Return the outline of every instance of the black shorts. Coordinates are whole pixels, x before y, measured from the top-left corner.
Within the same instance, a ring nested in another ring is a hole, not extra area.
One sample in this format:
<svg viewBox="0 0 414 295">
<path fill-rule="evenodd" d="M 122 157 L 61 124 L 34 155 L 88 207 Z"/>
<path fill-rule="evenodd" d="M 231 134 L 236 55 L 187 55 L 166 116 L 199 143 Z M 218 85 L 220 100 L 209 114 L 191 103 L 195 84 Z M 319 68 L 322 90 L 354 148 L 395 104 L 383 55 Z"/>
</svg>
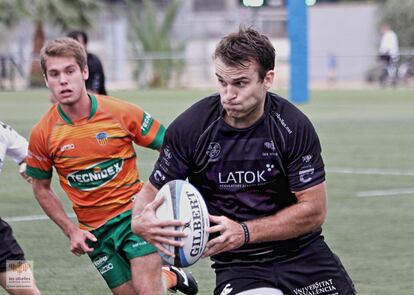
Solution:
<svg viewBox="0 0 414 295">
<path fill-rule="evenodd" d="M 17 242 L 14 237 L 10 225 L 0 218 L 0 272 L 6 272 L 6 260 L 25 260 L 24 253 L 22 249 Z"/>
<path fill-rule="evenodd" d="M 250 264 L 217 264 L 213 265 L 216 273 L 216 287 L 214 291 L 215 295 L 221 294 L 222 290 L 226 288 L 232 290 L 231 294 L 237 294 L 240 292 L 263 287 L 279 289 L 286 295 L 305 294 L 334 295 L 356 295 L 357 293 L 353 283 L 339 259 L 329 248 L 321 236 L 310 244 L 299 250 L 294 254 L 275 258 L 274 260 L 265 262 L 253 262 Z"/>
</svg>

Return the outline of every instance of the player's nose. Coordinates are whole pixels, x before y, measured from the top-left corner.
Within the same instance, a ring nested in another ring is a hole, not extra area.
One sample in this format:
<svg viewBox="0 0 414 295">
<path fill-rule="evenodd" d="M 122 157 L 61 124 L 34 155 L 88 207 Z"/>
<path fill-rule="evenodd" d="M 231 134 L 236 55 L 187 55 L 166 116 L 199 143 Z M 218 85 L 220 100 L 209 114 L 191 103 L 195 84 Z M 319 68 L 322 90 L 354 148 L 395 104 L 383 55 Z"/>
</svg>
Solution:
<svg viewBox="0 0 414 295">
<path fill-rule="evenodd" d="M 226 87 L 224 100 L 226 101 L 224 102 L 230 102 L 236 98 L 237 96 L 237 88 L 232 85 L 227 85 Z"/>
<path fill-rule="evenodd" d="M 65 74 L 63 73 L 62 72 L 59 76 L 59 83 L 62 84 L 68 83 L 67 82 L 68 80 Z"/>
</svg>

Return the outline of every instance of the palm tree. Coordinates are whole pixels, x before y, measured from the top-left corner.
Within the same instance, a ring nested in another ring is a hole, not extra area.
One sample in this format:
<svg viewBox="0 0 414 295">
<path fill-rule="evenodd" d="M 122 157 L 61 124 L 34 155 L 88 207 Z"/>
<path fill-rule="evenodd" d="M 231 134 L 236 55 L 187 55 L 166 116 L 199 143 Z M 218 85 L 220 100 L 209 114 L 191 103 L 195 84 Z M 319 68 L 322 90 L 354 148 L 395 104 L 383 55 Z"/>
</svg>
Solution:
<svg viewBox="0 0 414 295">
<path fill-rule="evenodd" d="M 162 20 L 158 21 L 155 4 L 149 0 L 143 0 L 143 9 L 134 9 L 134 3 L 130 0 L 126 2 L 127 4 L 127 13 L 129 22 L 144 53 L 149 54 L 156 57 L 152 60 L 153 76 L 149 84 L 151 86 L 161 87 L 165 86 L 170 78 L 173 69 L 178 70 L 184 66 L 183 61 L 178 61 L 172 56 L 177 53 L 181 53 L 185 45 L 184 42 L 174 46 L 171 41 L 170 32 L 179 10 L 181 4 L 181 0 L 173 0 L 165 9 Z"/>
<path fill-rule="evenodd" d="M 60 27 L 64 30 L 75 27 L 86 29 L 92 25 L 94 12 L 95 14 L 100 7 L 96 1 L 92 0 L 0 0 L 0 22 L 9 27 L 13 26 L 19 21 L 23 19 L 29 19 L 33 22 L 35 29 L 33 41 L 32 61 L 31 70 L 31 75 L 30 86 L 37 86 L 43 85 L 43 81 L 39 62 L 37 61 L 41 49 L 45 41 L 44 30 L 44 23 L 49 23 Z"/>
</svg>

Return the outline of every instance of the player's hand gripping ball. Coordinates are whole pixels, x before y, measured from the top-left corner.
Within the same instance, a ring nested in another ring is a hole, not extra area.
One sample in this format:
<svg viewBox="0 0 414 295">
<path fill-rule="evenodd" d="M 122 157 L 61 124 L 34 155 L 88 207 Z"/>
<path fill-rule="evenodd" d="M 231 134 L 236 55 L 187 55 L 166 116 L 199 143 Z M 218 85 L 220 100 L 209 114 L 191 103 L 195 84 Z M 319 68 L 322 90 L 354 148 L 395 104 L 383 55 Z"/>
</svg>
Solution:
<svg viewBox="0 0 414 295">
<path fill-rule="evenodd" d="M 163 260 L 169 264 L 181 267 L 187 267 L 198 261 L 204 252 L 209 236 L 208 229 L 210 225 L 207 207 L 199 191 L 191 183 L 181 180 L 174 180 L 165 184 L 158 192 L 156 198 L 164 197 L 164 202 L 157 208 L 156 213 L 157 218 L 161 220 L 168 220 L 177 219 L 185 222 L 185 226 L 176 227 L 176 229 L 184 232 L 188 235 L 184 238 L 175 238 L 184 242 L 184 247 L 176 247 L 164 244 L 162 245 L 171 252 L 175 253 L 175 258 L 160 252 Z"/>
</svg>

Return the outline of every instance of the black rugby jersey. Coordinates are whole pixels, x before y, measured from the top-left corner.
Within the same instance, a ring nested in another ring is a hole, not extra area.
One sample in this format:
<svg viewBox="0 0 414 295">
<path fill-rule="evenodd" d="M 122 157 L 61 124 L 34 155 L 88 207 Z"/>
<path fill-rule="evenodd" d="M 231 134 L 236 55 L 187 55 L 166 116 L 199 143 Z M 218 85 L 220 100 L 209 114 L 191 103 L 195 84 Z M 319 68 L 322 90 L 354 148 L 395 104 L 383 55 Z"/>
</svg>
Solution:
<svg viewBox="0 0 414 295">
<path fill-rule="evenodd" d="M 238 222 L 245 221 L 273 214 L 280 210 L 297 202 L 294 192 L 303 190 L 325 181 L 324 165 L 321 156 L 321 148 L 318 137 L 309 119 L 295 106 L 278 95 L 268 92 L 266 98 L 264 115 L 250 127 L 242 129 L 233 128 L 225 122 L 223 116 L 225 111 L 221 105 L 219 94 L 212 95 L 196 103 L 183 113 L 168 127 L 161 152 L 149 181 L 158 189 L 171 180 L 188 178 L 188 181 L 198 188 L 206 201 L 210 215 L 223 215 Z M 320 235 L 321 229 L 303 236 L 287 241 L 245 245 L 238 249 L 213 257 L 220 260 L 249 260 L 248 256 L 257 257 L 278 253 L 281 248 L 293 248 Z"/>
</svg>

